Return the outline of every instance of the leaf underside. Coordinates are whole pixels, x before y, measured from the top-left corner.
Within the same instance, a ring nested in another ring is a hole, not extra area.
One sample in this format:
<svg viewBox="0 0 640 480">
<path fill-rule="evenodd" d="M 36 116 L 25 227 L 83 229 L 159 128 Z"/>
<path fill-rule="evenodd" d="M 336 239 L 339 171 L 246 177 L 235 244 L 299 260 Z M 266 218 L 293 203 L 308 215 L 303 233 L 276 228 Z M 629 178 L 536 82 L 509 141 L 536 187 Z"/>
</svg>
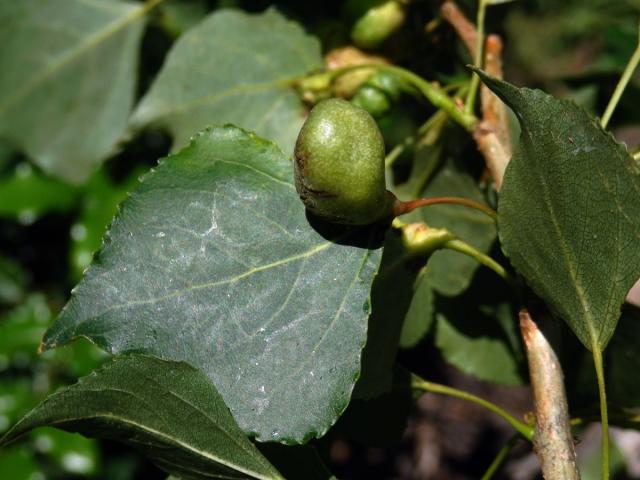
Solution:
<svg viewBox="0 0 640 480">
<path fill-rule="evenodd" d="M 126 127 L 134 96 L 138 50 L 144 24 L 146 8 L 140 4 L 115 1 L 104 3 L 75 0 L 22 0 L 0 2 L 0 42 L 2 46 L 0 64 L 0 135 L 14 146 L 26 152 L 31 159 L 50 174 L 75 183 L 84 181 L 99 162 L 109 155 Z"/>
<path fill-rule="evenodd" d="M 294 187 L 291 162 L 272 144 L 232 126 L 208 129 L 196 137 L 188 148 L 161 161 L 122 205 L 95 260 L 43 341 L 43 348 L 52 348 L 84 335 L 111 353 L 146 352 L 168 359 L 185 361 L 203 370 L 211 378 L 242 429 L 258 439 L 297 444 L 324 433 L 345 409 L 359 373 L 361 352 L 366 339 L 370 289 L 381 259 L 381 249 L 372 249 L 374 230 L 322 233 L 311 227 Z"/>
<path fill-rule="evenodd" d="M 604 349 L 615 329 L 626 294 L 640 275 L 640 177 L 631 157 L 623 146 L 601 128 L 597 122 L 572 102 L 555 99 L 541 91 L 515 87 L 479 72 L 483 81 L 516 113 L 522 128 L 520 144 L 507 168 L 500 196 L 498 214 L 499 234 L 504 251 L 514 266 L 532 288 L 558 316 L 567 322 L 583 344 L 590 350 Z"/>
<path fill-rule="evenodd" d="M 203 373 L 186 364 L 166 361 L 142 355 L 133 355 L 117 358 L 92 374 L 82 378 L 74 385 L 61 389 L 32 410 L 0 440 L 0 445 L 8 443 L 37 427 L 51 426 L 93 437 L 107 438 L 122 441 L 139 449 L 165 470 L 184 479 L 237 478 L 278 479 L 282 477 L 246 437 L 234 421 L 222 399 L 209 380 Z"/>
<path fill-rule="evenodd" d="M 302 28 L 273 9 L 260 14 L 248 14 L 240 11 L 223 9 L 215 12 L 179 38 L 169 53 L 166 61 L 148 93 L 144 96 L 132 117 L 132 128 L 138 129 L 150 124 L 167 128 L 174 136 L 174 149 L 181 148 L 187 144 L 191 135 L 207 126 L 230 122 L 273 141 L 290 155 L 306 112 L 297 94 L 291 87 L 291 81 L 323 66 L 319 41 L 305 33 Z"/>
</svg>

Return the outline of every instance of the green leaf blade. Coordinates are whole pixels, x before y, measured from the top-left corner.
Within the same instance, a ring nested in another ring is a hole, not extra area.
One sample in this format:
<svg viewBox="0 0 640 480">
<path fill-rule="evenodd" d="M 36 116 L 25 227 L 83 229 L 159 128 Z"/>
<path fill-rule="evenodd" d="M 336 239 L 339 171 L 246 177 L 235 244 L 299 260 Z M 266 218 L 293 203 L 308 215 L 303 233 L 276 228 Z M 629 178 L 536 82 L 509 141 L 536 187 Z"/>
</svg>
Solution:
<svg viewBox="0 0 640 480">
<path fill-rule="evenodd" d="M 304 32 L 302 28 L 272 9 L 255 16 L 240 11 L 223 9 L 212 14 L 180 38 L 170 52 L 163 68 L 149 91 L 141 101 L 132 117 L 131 123 L 134 130 L 150 124 L 168 128 L 174 137 L 174 149 L 186 145 L 192 133 L 208 126 L 230 122 L 272 140 L 290 155 L 306 112 L 291 83 L 294 79 L 323 66 L 319 43 Z"/>
<path fill-rule="evenodd" d="M 374 231 L 369 231 L 358 245 L 351 236 L 329 241 L 310 226 L 293 184 L 292 163 L 272 144 L 232 126 L 209 129 L 198 136 L 187 149 L 164 160 L 124 202 L 95 261 L 56 322 L 45 335 L 43 346 L 49 349 L 83 335 L 112 353 L 145 352 L 169 359 L 185 361 L 203 370 L 213 381 L 244 431 L 262 440 L 299 443 L 324 433 L 345 409 L 360 371 L 361 351 L 366 339 L 370 289 L 381 259 L 380 249 L 372 249 Z"/>
<path fill-rule="evenodd" d="M 640 275 L 640 177 L 627 150 L 574 103 L 554 99 L 540 91 L 520 89 L 480 73 L 484 82 L 514 110 L 522 126 L 520 144 L 506 171 L 498 209 L 499 234 L 504 251 L 535 292 L 547 302 L 556 315 L 565 320 L 588 349 L 604 349 L 615 329 L 626 294 Z"/>
<path fill-rule="evenodd" d="M 102 368 L 69 387 L 63 388 L 43 402 L 28 414 L 3 437 L 0 444 L 7 444 L 36 427 L 51 426 L 87 435 L 123 441 L 141 450 L 162 468 L 183 478 L 197 479 L 210 478 L 239 478 L 278 479 L 282 477 L 249 441 L 235 423 L 222 399 L 206 376 L 187 364 L 165 361 L 152 357 L 134 355 L 117 358 Z"/>
<path fill-rule="evenodd" d="M 137 57 L 147 6 L 117 1 L 106 3 L 72 0 L 53 0 L 45 3 L 33 0 L 19 2 L 1 2 L 0 7 L 0 22 L 10 27 L 2 30 L 0 37 L 3 48 L 0 58 L 0 70 L 4 72 L 0 81 L 0 135 L 16 147 L 23 149 L 43 170 L 71 182 L 82 183 L 98 163 L 110 154 L 116 142 L 125 130 L 132 105 L 136 78 Z"/>
</svg>

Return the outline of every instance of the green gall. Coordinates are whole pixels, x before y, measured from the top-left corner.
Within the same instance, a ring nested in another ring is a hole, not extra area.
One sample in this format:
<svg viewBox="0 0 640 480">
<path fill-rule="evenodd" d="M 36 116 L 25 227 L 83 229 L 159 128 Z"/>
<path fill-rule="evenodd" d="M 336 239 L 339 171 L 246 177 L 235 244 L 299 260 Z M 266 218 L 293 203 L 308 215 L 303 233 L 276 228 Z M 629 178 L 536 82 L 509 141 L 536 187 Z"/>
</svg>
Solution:
<svg viewBox="0 0 640 480">
<path fill-rule="evenodd" d="M 422 257 L 427 256 L 436 250 L 443 248 L 450 241 L 456 238 L 451 232 L 443 228 L 436 228 L 430 227 L 423 223 L 406 224 L 402 228 L 402 241 L 405 248 L 412 256 L 418 256 Z"/>
<path fill-rule="evenodd" d="M 402 26 L 406 17 L 404 5 L 395 0 L 391 0 L 384 2 L 373 2 L 373 6 L 366 11 L 354 24 L 351 31 L 351 38 L 356 45 L 362 48 L 376 48 L 392 34 Z"/>
<path fill-rule="evenodd" d="M 392 216 L 396 198 L 385 189 L 384 141 L 375 121 L 366 111 L 345 100 L 334 98 L 320 102 L 312 109 L 299 134 L 294 151 L 295 162 L 294 167 L 296 188 L 301 199 L 311 213 L 333 223 L 357 225 L 368 225 Z"/>
<path fill-rule="evenodd" d="M 331 72 L 322 72 L 309 75 L 297 81 L 294 86 L 296 87 L 304 100 L 310 103 L 316 103 L 322 99 L 327 98 L 331 95 L 333 76 Z"/>
<path fill-rule="evenodd" d="M 351 100 L 353 104 L 365 110 L 373 116 L 378 117 L 383 115 L 388 112 L 392 105 L 387 95 L 382 91 L 376 88 L 367 85 L 363 85 Z"/>
<path fill-rule="evenodd" d="M 396 101 L 399 99 L 403 92 L 409 92 L 410 90 L 407 86 L 404 81 L 399 78 L 396 74 L 386 71 L 381 70 L 370 76 L 365 83 L 365 85 L 379 90 L 385 93 L 391 101 Z"/>
<path fill-rule="evenodd" d="M 403 92 L 406 88 L 402 81 L 394 74 L 386 71 L 377 71 L 368 78 L 351 100 L 354 104 L 364 109 L 376 118 L 383 116 L 390 110 L 394 102 L 398 100 Z"/>
</svg>

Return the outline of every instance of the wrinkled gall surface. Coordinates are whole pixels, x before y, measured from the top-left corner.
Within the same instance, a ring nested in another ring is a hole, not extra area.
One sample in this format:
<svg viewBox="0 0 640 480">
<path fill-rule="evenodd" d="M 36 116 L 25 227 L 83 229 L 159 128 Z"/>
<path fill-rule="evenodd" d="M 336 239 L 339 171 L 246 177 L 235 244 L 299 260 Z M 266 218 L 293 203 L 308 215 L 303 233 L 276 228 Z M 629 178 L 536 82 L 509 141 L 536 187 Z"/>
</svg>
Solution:
<svg viewBox="0 0 640 480">
<path fill-rule="evenodd" d="M 331 99 L 319 103 L 311 112 L 300 132 L 295 149 L 295 182 L 297 191 L 308 210 L 318 216 L 336 223 L 360 225 L 370 224 L 391 215 L 394 197 L 385 188 L 384 155 L 384 141 L 375 121 L 366 111 L 340 99 Z"/>
</svg>

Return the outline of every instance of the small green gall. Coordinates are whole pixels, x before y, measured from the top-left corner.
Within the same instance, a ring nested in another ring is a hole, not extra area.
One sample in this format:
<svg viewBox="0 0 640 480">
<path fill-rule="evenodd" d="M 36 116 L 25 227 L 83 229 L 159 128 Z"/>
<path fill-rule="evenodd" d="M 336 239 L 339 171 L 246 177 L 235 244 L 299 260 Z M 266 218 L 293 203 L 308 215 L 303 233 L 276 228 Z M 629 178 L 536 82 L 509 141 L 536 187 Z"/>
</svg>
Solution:
<svg viewBox="0 0 640 480">
<path fill-rule="evenodd" d="M 436 250 L 443 248 L 450 241 L 456 238 L 451 232 L 443 228 L 436 228 L 430 227 L 423 223 L 413 223 L 402 226 L 402 241 L 405 248 L 412 256 L 428 256 Z"/>
<path fill-rule="evenodd" d="M 368 49 L 377 47 L 402 26 L 405 20 L 406 16 L 404 5 L 397 0 L 381 1 L 378 0 L 370 2 L 372 5 L 354 24 L 351 31 L 351 37 L 354 43 L 359 47 Z M 357 0 L 353 3 L 363 3 Z"/>
<path fill-rule="evenodd" d="M 385 187 L 385 156 L 384 141 L 375 121 L 366 111 L 345 100 L 334 98 L 320 102 L 313 109 L 302 127 L 297 140 L 294 153 L 295 160 L 294 167 L 296 189 L 307 209 L 315 215 L 333 223 L 356 225 L 367 225 L 392 217 L 396 199 Z"/>
<path fill-rule="evenodd" d="M 363 85 L 351 100 L 352 103 L 362 108 L 375 117 L 380 117 L 389 111 L 392 105 L 386 94 L 382 91 L 376 88 L 367 85 Z"/>
</svg>

